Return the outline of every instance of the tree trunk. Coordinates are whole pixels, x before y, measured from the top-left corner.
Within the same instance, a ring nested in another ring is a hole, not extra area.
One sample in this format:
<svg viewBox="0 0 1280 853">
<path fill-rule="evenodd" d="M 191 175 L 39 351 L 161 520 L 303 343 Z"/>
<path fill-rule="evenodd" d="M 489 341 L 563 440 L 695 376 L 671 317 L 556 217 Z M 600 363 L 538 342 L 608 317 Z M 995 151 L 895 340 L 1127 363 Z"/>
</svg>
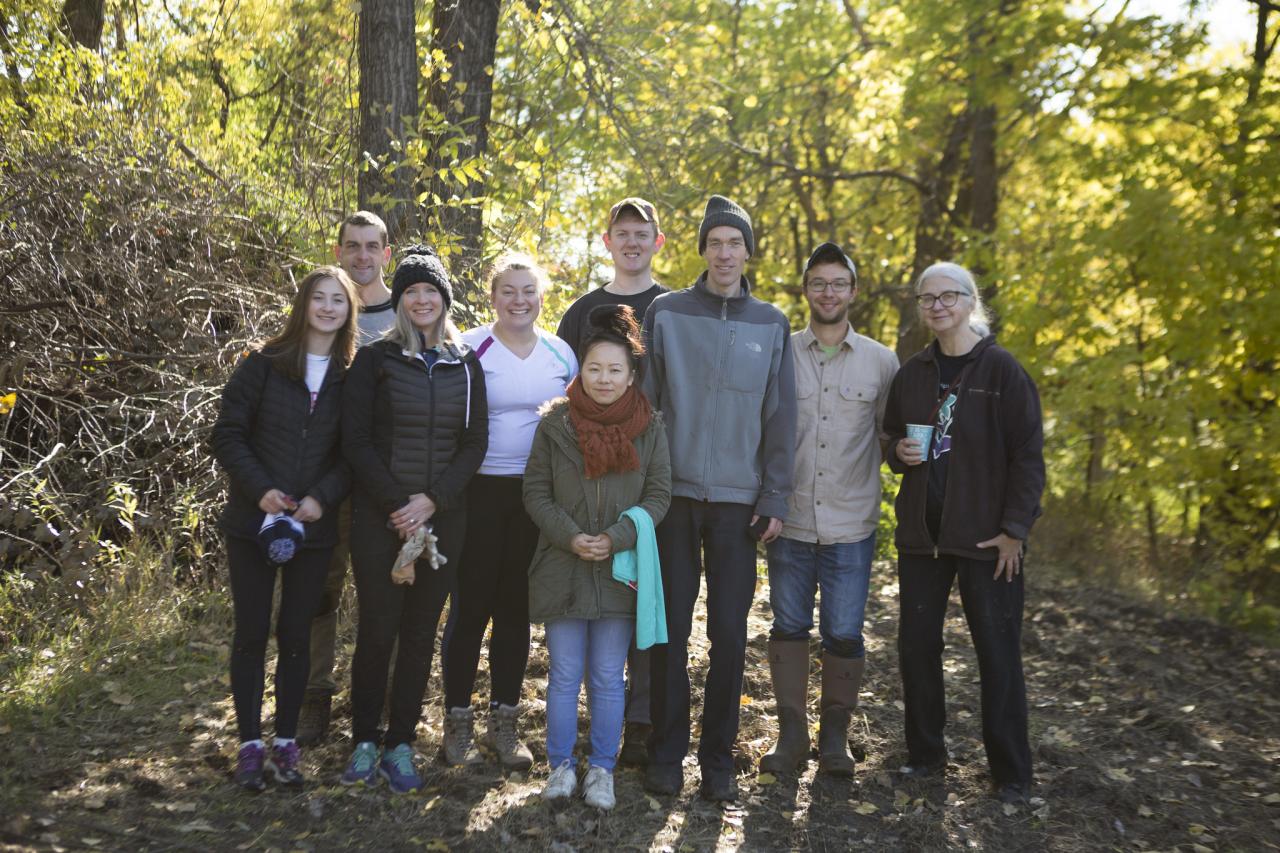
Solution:
<svg viewBox="0 0 1280 853">
<path fill-rule="evenodd" d="M 358 47 L 360 120 L 359 142 L 362 165 L 358 182 L 358 207 L 378 213 L 387 224 L 390 241 L 397 242 L 417 229 L 413 194 L 414 182 L 411 168 L 402 163 L 407 136 L 414 128 L 418 111 L 418 77 L 413 0 L 365 0 L 360 6 Z"/>
<path fill-rule="evenodd" d="M 429 99 L 437 114 L 445 118 L 451 127 L 432 146 L 433 175 L 430 191 L 443 202 L 433 213 L 434 225 L 451 240 L 456 240 L 461 255 L 451 263 L 453 273 L 466 286 L 475 284 L 483 254 L 483 227 L 481 207 L 477 204 L 456 202 L 483 196 L 485 180 L 459 177 L 442 170 L 486 155 L 493 93 L 493 72 L 500 4 L 498 0 L 436 0 L 432 15 L 432 49 L 444 52 L 447 74 L 436 74 L 429 91 Z M 443 145 L 444 137 L 460 131 L 466 136 L 458 146 Z"/>
<path fill-rule="evenodd" d="M 105 14 L 105 0 L 65 0 L 61 18 L 61 29 L 74 43 L 95 51 L 100 50 Z"/>
<path fill-rule="evenodd" d="M 992 305 L 997 295 L 997 286 L 988 276 L 996 266 L 994 233 L 997 223 L 999 174 L 997 168 L 996 146 L 997 140 L 997 107 L 986 105 L 974 109 L 968 169 L 970 180 L 970 224 L 973 230 L 976 251 L 972 252 L 971 270 L 981 285 L 983 300 Z M 1000 318 L 993 312 L 991 322 L 991 332 L 998 332 Z"/>
</svg>

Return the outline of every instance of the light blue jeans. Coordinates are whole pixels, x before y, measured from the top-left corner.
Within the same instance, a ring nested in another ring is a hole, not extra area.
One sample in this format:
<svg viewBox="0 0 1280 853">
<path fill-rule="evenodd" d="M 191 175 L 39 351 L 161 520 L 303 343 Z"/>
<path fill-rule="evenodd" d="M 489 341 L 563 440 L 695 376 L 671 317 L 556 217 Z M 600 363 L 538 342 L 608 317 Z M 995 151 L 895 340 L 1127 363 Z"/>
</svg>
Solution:
<svg viewBox="0 0 1280 853">
<path fill-rule="evenodd" d="M 552 770 L 571 759 L 577 735 L 578 700 L 585 671 L 588 678 L 591 753 L 588 764 L 613 771 L 620 745 L 625 705 L 624 667 L 634 632 L 634 619 L 614 617 L 590 620 L 571 618 L 556 619 L 547 623 L 545 633 L 550 659 L 546 709 L 548 762 Z"/>
</svg>

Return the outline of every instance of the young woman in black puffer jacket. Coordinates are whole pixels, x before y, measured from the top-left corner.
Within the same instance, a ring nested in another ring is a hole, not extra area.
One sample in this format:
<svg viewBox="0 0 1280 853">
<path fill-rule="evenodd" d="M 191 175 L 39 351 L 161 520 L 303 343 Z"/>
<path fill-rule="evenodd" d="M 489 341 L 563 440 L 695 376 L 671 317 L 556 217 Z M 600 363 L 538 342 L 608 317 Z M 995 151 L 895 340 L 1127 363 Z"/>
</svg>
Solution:
<svg viewBox="0 0 1280 853">
<path fill-rule="evenodd" d="M 300 787 L 299 752 L 294 736 L 309 669 L 310 624 L 322 595 L 328 563 L 337 540 L 336 509 L 349 490 L 349 473 L 340 451 L 341 394 L 344 375 L 355 351 L 357 292 L 342 269 L 326 265 L 311 272 L 300 283 L 285 330 L 243 358 L 226 385 L 211 440 L 214 455 L 230 477 L 230 495 L 220 523 L 225 535 L 235 619 L 231 666 L 231 680 L 241 744 L 235 774 L 237 783 L 253 792 L 264 789 L 266 774 L 283 784 Z M 268 756 L 261 737 L 261 715 L 265 661 L 277 567 L 281 573 L 282 592 L 277 627 L 276 734 Z"/>
<path fill-rule="evenodd" d="M 392 299 L 396 323 L 383 339 L 361 348 L 351 367 L 344 392 L 343 445 L 355 482 L 352 503 L 352 561 L 358 599 L 357 643 L 352 668 L 353 755 L 342 777 L 343 784 L 371 784 L 384 777 L 396 793 L 416 790 L 422 783 L 414 767 L 412 746 L 429 675 L 437 626 L 446 598 L 453 592 L 465 528 L 464 490 L 485 457 L 488 441 L 488 418 L 483 369 L 447 318 L 453 291 L 444 265 L 429 248 L 411 247 L 400 261 L 393 278 Z M 445 564 L 433 570 L 425 554 L 416 565 L 416 579 L 409 585 L 394 583 L 391 573 L 404 541 L 430 523 Z M 389 725 L 384 738 L 379 727 L 386 695 L 388 663 L 397 640 L 396 663 L 390 691 Z"/>
</svg>

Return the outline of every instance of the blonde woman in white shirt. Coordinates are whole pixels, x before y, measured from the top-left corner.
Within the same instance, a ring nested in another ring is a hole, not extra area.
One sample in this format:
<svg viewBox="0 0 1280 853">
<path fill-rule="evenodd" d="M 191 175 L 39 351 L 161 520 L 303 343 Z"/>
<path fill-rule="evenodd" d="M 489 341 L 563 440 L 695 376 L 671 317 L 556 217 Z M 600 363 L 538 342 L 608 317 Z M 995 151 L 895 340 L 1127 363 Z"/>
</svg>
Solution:
<svg viewBox="0 0 1280 853">
<path fill-rule="evenodd" d="M 484 463 L 469 484 L 467 532 L 458 574 L 458 587 L 445 636 L 444 658 L 446 715 L 441 757 L 450 766 L 470 765 L 483 761 L 474 743 L 472 697 L 483 637 L 490 621 L 493 625 L 489 643 L 490 694 L 488 728 L 481 742 L 506 770 L 525 771 L 532 765 L 532 754 L 518 737 L 521 692 L 529 651 L 528 570 L 539 536 L 522 503 L 523 474 L 543 404 L 564 395 L 579 366 L 569 344 L 536 326 L 548 282 L 545 271 L 528 255 L 510 254 L 499 259 L 488 279 L 495 322 L 464 332 L 463 339 L 477 353 L 485 373 L 489 412 L 489 444 Z"/>
</svg>

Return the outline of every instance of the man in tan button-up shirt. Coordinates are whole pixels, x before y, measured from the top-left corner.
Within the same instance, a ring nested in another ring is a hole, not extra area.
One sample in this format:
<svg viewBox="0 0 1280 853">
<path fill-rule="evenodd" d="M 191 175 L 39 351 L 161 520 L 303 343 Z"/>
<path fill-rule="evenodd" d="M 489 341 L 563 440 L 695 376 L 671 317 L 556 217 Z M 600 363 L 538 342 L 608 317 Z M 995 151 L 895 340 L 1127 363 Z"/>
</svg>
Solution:
<svg viewBox="0 0 1280 853">
<path fill-rule="evenodd" d="M 864 667 L 863 623 L 881 494 L 882 422 L 891 382 L 899 366 L 893 351 L 852 330 L 846 314 L 857 291 L 856 266 L 837 244 L 824 242 L 810 256 L 804 271 L 804 294 L 810 310 L 810 327 L 792 335 L 798 404 L 794 489 L 781 535 L 768 546 L 771 603 L 774 617 L 768 649 L 780 729 L 777 746 L 761 760 L 762 771 L 793 773 L 809 754 L 807 716 L 808 645 L 816 591 L 821 589 L 819 622 L 823 648 L 821 710 L 819 740 L 820 771 L 837 775 L 852 775 L 854 763 L 847 747 L 847 728 L 857 700 Z"/>
</svg>

